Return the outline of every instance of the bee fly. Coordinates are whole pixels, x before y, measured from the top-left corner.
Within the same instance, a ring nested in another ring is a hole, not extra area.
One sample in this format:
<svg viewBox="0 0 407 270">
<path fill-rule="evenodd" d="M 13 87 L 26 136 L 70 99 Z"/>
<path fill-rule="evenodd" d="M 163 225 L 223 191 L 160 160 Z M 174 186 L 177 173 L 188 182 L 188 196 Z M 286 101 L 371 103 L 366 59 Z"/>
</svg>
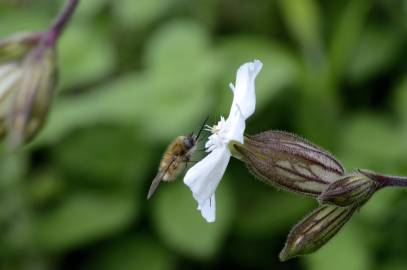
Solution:
<svg viewBox="0 0 407 270">
<path fill-rule="evenodd" d="M 164 153 L 159 166 L 157 175 L 156 175 L 151 184 L 147 197 L 147 199 L 151 198 L 161 181 L 174 181 L 181 171 L 187 167 L 187 163 L 191 161 L 191 158 L 196 149 L 197 142 L 202 131 L 208 118 L 204 122 L 202 126 L 197 134 L 192 133 L 188 136 L 179 136 L 169 145 Z"/>
</svg>

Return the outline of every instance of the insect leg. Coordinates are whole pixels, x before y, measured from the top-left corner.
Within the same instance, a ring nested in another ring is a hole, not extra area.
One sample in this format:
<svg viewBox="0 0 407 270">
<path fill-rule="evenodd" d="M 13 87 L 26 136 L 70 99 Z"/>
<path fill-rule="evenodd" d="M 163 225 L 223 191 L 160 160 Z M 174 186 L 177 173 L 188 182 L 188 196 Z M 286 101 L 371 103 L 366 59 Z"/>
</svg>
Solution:
<svg viewBox="0 0 407 270">
<path fill-rule="evenodd" d="M 191 162 L 187 160 L 186 162 L 185 160 L 185 165 L 183 173 L 184 175 L 186 172 L 187 167 L 188 169 L 188 162 Z"/>
</svg>

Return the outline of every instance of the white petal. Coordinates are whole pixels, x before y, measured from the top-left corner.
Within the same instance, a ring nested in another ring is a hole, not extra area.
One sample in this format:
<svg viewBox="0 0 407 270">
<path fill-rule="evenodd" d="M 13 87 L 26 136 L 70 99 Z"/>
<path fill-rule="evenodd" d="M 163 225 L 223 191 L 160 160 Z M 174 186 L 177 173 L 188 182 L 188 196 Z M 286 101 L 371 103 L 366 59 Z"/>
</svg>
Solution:
<svg viewBox="0 0 407 270">
<path fill-rule="evenodd" d="M 235 89 L 234 85 L 231 83 L 229 83 L 229 87 L 234 94 Z"/>
<path fill-rule="evenodd" d="M 201 212 L 201 215 L 204 217 L 207 222 L 214 222 L 216 217 L 216 207 L 215 194 L 212 194 L 212 196 L 205 200 L 202 204 L 198 205 L 198 210 L 202 211 Z"/>
<path fill-rule="evenodd" d="M 234 89 L 234 96 L 233 100 L 231 113 L 236 108 L 235 104 L 239 106 L 243 115 L 246 119 L 252 115 L 255 109 L 255 79 L 262 67 L 262 63 L 258 60 L 254 60 L 253 62 L 249 62 L 244 64 L 238 69 L 236 77 L 236 81 Z"/>
<path fill-rule="evenodd" d="M 230 115 L 228 119 L 227 118 L 228 131 L 226 136 L 228 140 L 228 141 L 235 140 L 241 142 L 239 143 L 243 143 L 243 138 L 245 127 L 245 119 L 239 107 L 236 107 L 238 108 L 234 110 L 232 109 L 230 113 L 234 115 Z"/>
<path fill-rule="evenodd" d="M 184 182 L 191 190 L 195 199 L 201 207 L 207 203 L 206 201 L 214 194 L 217 187 L 225 171 L 231 155 L 229 151 L 225 145 L 223 147 L 215 149 L 203 159 L 196 164 L 188 170 L 184 178 Z"/>
<path fill-rule="evenodd" d="M 211 196 L 215 191 L 217 186 L 223 175 L 227 165 L 230 159 L 230 154 L 229 150 L 225 146 L 220 148 L 216 148 L 203 159 L 190 168 L 187 172 L 184 178 L 184 183 L 189 186 L 192 192 L 194 197 L 198 202 L 202 202 Z"/>
</svg>

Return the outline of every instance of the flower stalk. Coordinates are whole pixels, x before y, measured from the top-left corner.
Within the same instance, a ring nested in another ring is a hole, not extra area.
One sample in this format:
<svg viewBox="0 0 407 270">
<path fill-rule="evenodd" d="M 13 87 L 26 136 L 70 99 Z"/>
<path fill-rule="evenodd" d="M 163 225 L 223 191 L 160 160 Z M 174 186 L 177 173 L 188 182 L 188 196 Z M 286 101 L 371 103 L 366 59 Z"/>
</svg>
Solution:
<svg viewBox="0 0 407 270">
<path fill-rule="evenodd" d="M 407 177 L 383 175 L 369 170 L 360 169 L 355 172 L 347 173 L 338 160 L 327 151 L 293 134 L 285 132 L 271 130 L 252 135 L 245 135 L 243 143 L 233 140 L 229 142 L 228 147 L 231 154 L 245 163 L 251 173 L 262 181 L 273 186 L 292 192 L 312 197 L 318 200 L 320 206 L 308 215 L 296 225 L 292 229 L 288 236 L 285 246 L 280 254 L 280 259 L 284 261 L 297 256 L 309 254 L 319 249 L 337 234 L 356 211 L 361 207 L 379 190 L 385 187 L 407 187 Z"/>
<path fill-rule="evenodd" d="M 360 206 L 367 202 L 376 191 L 383 187 L 379 182 L 361 173 L 354 173 L 346 176 L 330 184 L 326 190 L 322 192 L 318 199 L 321 204 L 331 204 L 344 207 L 352 205 L 358 205 Z"/>
<path fill-rule="evenodd" d="M 407 177 L 401 176 L 397 176 L 385 175 L 374 172 L 369 170 L 363 169 L 358 169 L 359 172 L 364 175 L 374 180 L 379 184 L 381 188 L 384 187 L 407 187 Z"/>
<path fill-rule="evenodd" d="M 44 31 L 40 32 L 14 34 L 10 37 L 0 40 L 0 137 L 7 135 L 8 137 L 9 148 L 13 150 L 25 143 L 29 142 L 38 132 L 45 122 L 52 100 L 57 78 L 57 70 L 56 43 L 64 29 L 70 20 L 80 0 L 68 0 L 62 11 L 56 18 L 53 24 Z"/>
<path fill-rule="evenodd" d="M 61 12 L 57 17 L 55 21 L 48 31 L 47 36 L 46 42 L 48 46 L 54 46 L 55 42 L 56 42 L 70 20 L 79 2 L 79 0 L 68 0 L 68 2 Z"/>
</svg>

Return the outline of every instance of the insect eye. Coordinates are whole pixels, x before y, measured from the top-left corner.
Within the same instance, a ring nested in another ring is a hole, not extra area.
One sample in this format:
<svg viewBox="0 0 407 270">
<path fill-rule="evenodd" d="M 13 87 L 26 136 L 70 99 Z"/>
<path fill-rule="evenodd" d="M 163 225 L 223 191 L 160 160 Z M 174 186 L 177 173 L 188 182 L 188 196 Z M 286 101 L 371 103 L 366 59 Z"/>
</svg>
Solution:
<svg viewBox="0 0 407 270">
<path fill-rule="evenodd" d="M 191 136 L 192 137 L 188 137 L 184 139 L 184 143 L 186 147 L 187 148 L 189 149 L 193 147 L 195 143 L 195 141 L 193 137 Z"/>
</svg>

